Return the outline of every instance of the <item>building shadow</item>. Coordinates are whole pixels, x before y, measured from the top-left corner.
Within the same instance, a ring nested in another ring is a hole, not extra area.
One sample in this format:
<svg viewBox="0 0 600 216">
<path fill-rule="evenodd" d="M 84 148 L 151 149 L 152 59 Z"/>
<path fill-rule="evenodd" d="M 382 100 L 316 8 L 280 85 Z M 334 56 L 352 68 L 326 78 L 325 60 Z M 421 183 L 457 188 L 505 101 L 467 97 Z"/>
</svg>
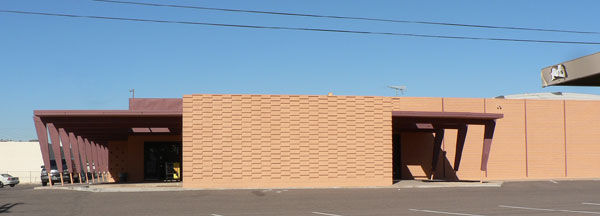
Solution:
<svg viewBox="0 0 600 216">
<path fill-rule="evenodd" d="M 10 210 L 12 208 L 18 205 L 23 204 L 23 203 L 18 202 L 20 203 L 8 203 L 0 205 L 0 213 L 11 213 Z"/>
<path fill-rule="evenodd" d="M 441 151 L 438 158 L 435 171 L 432 171 L 432 166 L 434 139 L 433 133 L 419 132 L 402 132 L 401 139 L 401 180 L 428 180 L 432 179 L 436 180 L 453 181 L 460 181 L 451 163 L 448 159 L 445 151 Z"/>
</svg>

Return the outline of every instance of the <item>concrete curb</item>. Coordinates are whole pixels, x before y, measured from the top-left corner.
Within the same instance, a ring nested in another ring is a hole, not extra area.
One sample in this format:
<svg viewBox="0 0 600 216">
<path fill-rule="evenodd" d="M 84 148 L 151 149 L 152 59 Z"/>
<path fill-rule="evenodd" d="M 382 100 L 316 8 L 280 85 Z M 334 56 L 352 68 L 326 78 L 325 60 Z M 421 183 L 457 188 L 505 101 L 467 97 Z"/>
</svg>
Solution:
<svg viewBox="0 0 600 216">
<path fill-rule="evenodd" d="M 484 187 L 489 188 L 493 188 L 502 187 L 503 182 L 498 182 L 494 183 L 486 183 L 480 184 L 482 183 L 472 184 L 467 184 L 469 185 L 464 184 L 460 184 L 442 185 L 413 185 L 399 186 L 396 188 L 458 188 L 467 188 L 471 187 L 478 188 Z"/>
<path fill-rule="evenodd" d="M 101 188 L 86 186 L 57 186 L 53 187 L 34 187 L 34 190 L 69 190 L 73 191 L 96 192 L 165 192 L 186 191 L 201 190 L 203 189 L 177 188 L 153 187 L 123 187 L 105 188 Z"/>
<path fill-rule="evenodd" d="M 309 190 L 318 189 L 395 189 L 418 188 L 465 188 L 472 187 L 476 188 L 487 187 L 502 187 L 503 182 L 470 183 L 458 182 L 409 182 L 404 185 L 400 185 L 396 184 L 391 186 L 379 187 L 341 187 L 319 188 L 274 188 L 270 189 L 262 188 L 248 188 L 232 189 L 224 188 L 220 189 L 218 188 L 214 189 L 198 188 L 168 187 L 96 187 L 92 185 L 65 186 L 43 187 L 34 187 L 34 190 L 65 190 L 91 192 L 167 192 L 190 191 L 209 191 L 232 190 L 302 190 L 311 189 Z"/>
</svg>

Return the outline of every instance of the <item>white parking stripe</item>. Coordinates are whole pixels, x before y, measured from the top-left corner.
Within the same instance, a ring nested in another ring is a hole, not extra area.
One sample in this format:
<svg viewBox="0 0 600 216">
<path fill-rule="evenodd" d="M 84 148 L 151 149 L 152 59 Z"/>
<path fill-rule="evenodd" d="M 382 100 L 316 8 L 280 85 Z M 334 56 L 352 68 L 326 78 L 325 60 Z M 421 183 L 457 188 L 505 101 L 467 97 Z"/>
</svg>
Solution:
<svg viewBox="0 0 600 216">
<path fill-rule="evenodd" d="M 580 204 L 589 205 L 600 205 L 600 203 L 587 203 L 585 202 Z"/>
<path fill-rule="evenodd" d="M 548 180 L 551 182 L 555 184 L 558 184 L 558 182 L 553 180 Z"/>
<path fill-rule="evenodd" d="M 535 208 L 525 207 L 515 206 L 511 206 L 499 205 L 499 207 L 507 208 L 520 209 L 531 210 L 540 211 L 559 212 L 579 213 L 584 214 L 595 214 L 600 215 L 600 212 L 582 211 L 571 210 L 553 209 Z"/>
<path fill-rule="evenodd" d="M 313 214 L 317 214 L 331 216 L 344 216 L 342 215 L 333 214 L 318 212 L 312 212 Z"/>
<path fill-rule="evenodd" d="M 211 214 L 211 216 L 223 216 L 221 215 L 215 214 Z"/>
<path fill-rule="evenodd" d="M 407 210 L 414 211 L 422 212 L 433 213 L 441 214 L 454 215 L 472 216 L 483 216 L 485 215 L 469 214 L 463 213 L 445 212 L 439 211 L 427 210 L 413 209 L 409 209 Z"/>
</svg>

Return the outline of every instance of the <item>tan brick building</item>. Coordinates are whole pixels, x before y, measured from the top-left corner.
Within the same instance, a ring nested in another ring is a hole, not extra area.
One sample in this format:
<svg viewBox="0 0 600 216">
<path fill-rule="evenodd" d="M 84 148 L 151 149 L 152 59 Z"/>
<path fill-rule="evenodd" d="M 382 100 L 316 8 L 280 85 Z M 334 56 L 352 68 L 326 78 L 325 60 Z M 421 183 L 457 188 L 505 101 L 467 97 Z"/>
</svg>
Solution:
<svg viewBox="0 0 600 216">
<path fill-rule="evenodd" d="M 394 178 L 409 179 L 435 178 L 453 180 L 480 180 L 485 161 L 484 179 L 543 179 L 600 177 L 600 137 L 596 136 L 600 128 L 600 101 L 445 98 L 291 95 L 218 95 L 199 94 L 183 96 L 183 100 L 131 99 L 129 110 L 115 111 L 34 111 L 42 151 L 57 148 L 50 143 L 62 143 L 62 147 L 71 146 L 72 158 L 69 172 L 77 174 L 91 172 L 110 173 L 111 180 L 117 181 L 126 172 L 131 183 L 160 178 L 158 174 L 152 178 L 153 169 L 161 170 L 160 160 L 154 164 L 147 162 L 153 150 L 146 147 L 152 143 L 164 142 L 177 144 L 183 171 L 181 179 L 184 187 L 217 188 L 324 187 L 365 186 L 384 186 L 393 184 Z M 440 142 L 440 151 L 434 171 L 432 166 L 435 141 L 440 123 L 425 123 L 415 120 L 411 121 L 419 130 L 413 131 L 401 129 L 396 124 L 404 120 L 394 113 L 412 113 L 407 111 L 440 115 L 455 121 L 457 115 L 472 118 L 494 117 L 496 125 L 488 161 L 484 149 L 484 124 L 469 124 L 461 154 L 456 154 L 460 131 L 445 121 Z M 98 148 L 97 157 L 91 157 L 84 151 L 74 151 L 72 146 Z M 456 156 L 461 156 L 459 171 L 454 170 Z M 50 132 L 45 143 L 43 129 Z M 89 169 L 85 164 L 99 164 Z M 44 156 L 45 163 L 51 157 Z M 60 131 L 53 135 L 52 130 Z"/>
</svg>

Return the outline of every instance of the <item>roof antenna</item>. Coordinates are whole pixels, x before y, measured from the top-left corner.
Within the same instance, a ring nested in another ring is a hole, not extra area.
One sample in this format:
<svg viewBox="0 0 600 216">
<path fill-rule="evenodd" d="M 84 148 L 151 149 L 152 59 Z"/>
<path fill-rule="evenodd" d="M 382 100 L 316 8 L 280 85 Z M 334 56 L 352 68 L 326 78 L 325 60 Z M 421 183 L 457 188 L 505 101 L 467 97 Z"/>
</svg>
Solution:
<svg viewBox="0 0 600 216">
<path fill-rule="evenodd" d="M 399 96 L 399 92 L 403 93 L 401 94 L 404 95 L 404 91 L 407 89 L 406 86 L 388 86 L 388 88 L 395 89 L 396 91 L 396 96 Z"/>
<path fill-rule="evenodd" d="M 132 93 L 132 98 L 135 98 L 135 89 L 131 89 L 128 91 Z"/>
</svg>

